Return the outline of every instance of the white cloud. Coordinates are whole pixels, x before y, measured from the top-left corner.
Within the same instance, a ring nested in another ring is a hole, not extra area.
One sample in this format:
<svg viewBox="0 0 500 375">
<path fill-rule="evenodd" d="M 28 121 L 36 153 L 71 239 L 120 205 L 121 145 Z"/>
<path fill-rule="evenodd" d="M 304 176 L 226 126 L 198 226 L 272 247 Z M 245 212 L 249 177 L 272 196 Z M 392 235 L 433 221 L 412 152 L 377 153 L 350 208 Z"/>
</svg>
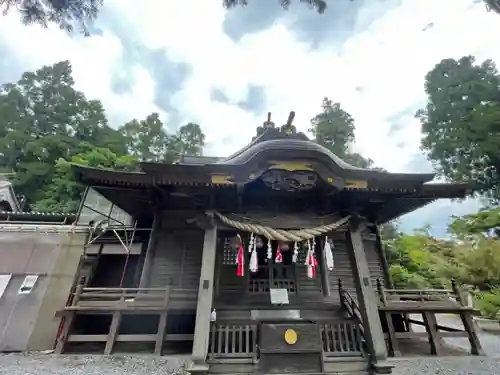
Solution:
<svg viewBox="0 0 500 375">
<path fill-rule="evenodd" d="M 15 13 L 1 19 L 0 28 L 0 38 L 18 61 L 23 61 L 26 70 L 35 69 L 47 64 L 51 64 L 64 60 L 68 60 L 72 63 L 73 73 L 76 88 L 82 91 L 90 98 L 100 99 L 109 113 L 113 113 L 115 118 L 127 121 L 135 116 L 144 117 L 153 111 L 160 111 L 153 103 L 154 82 L 148 72 L 143 68 L 138 66 L 133 68 L 130 79 L 133 88 L 130 93 L 122 94 L 114 93 L 111 88 L 111 75 L 118 65 L 123 52 L 121 43 L 118 38 L 106 29 L 102 35 L 89 38 L 78 37 L 74 38 L 54 28 L 44 30 L 37 27 L 26 27 L 20 24 Z"/>
<path fill-rule="evenodd" d="M 276 122 L 281 123 L 291 109 L 297 111 L 296 124 L 303 131 L 308 128 L 310 119 L 318 110 L 324 95 L 338 102 L 355 117 L 357 129 L 355 149 L 390 171 L 402 171 L 418 151 L 420 133 L 418 121 L 406 115 L 406 125 L 394 133 L 388 134 L 391 127 L 390 119 L 404 109 L 424 101 L 423 80 L 427 71 L 442 58 L 474 54 L 480 59 L 492 58 L 500 63 L 500 24 L 498 15 L 486 12 L 483 4 L 475 4 L 470 0 L 451 0 L 429 1 L 404 0 L 400 6 L 386 13 L 364 30 L 359 31 L 342 44 L 327 40 L 316 50 L 299 38 L 285 21 L 278 21 L 268 29 L 245 36 L 236 44 L 221 29 L 226 12 L 217 1 L 195 0 L 188 1 L 110 0 L 105 3 L 127 26 L 132 38 L 152 49 L 164 48 L 170 59 L 191 64 L 192 73 L 179 92 L 174 95 L 172 102 L 179 111 L 183 120 L 197 121 L 204 127 L 209 143 L 208 154 L 228 155 L 246 144 L 254 134 L 256 128 L 265 118 L 265 113 L 255 115 L 232 104 L 245 98 L 250 84 L 263 86 L 266 94 L 266 111 L 272 111 Z M 101 99 L 109 113 L 123 121 L 133 117 L 143 117 L 151 111 L 162 112 L 154 103 L 155 81 L 142 66 L 133 66 L 131 80 L 133 89 L 125 94 L 114 93 L 111 88 L 111 75 L 119 66 L 123 51 L 119 39 L 104 27 L 103 35 L 90 38 L 70 38 L 60 31 L 21 26 L 13 13 L 0 23 L 0 40 L 8 42 L 13 53 L 26 62 L 26 70 L 64 59 L 72 61 L 77 86 L 90 97 Z M 209 93 L 217 87 L 230 99 L 230 104 L 215 103 Z M 375 2 L 361 9 L 356 28 L 376 10 Z"/>
</svg>

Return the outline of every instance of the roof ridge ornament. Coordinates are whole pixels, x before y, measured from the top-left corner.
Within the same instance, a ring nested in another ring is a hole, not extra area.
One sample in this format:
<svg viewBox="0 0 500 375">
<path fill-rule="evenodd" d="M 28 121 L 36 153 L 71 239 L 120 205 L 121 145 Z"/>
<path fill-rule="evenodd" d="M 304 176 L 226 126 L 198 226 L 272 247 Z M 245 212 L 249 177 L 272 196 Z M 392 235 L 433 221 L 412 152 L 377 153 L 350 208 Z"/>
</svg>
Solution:
<svg viewBox="0 0 500 375">
<path fill-rule="evenodd" d="M 295 117 L 295 112 L 293 111 L 292 110 L 289 114 L 287 121 L 281 128 L 281 132 L 289 136 L 297 134 L 296 133 L 296 127 L 292 124 Z"/>
<path fill-rule="evenodd" d="M 267 120 L 264 122 L 263 123 L 263 128 L 266 129 L 275 128 L 275 123 L 271 121 L 271 112 L 268 112 L 267 116 Z"/>
</svg>

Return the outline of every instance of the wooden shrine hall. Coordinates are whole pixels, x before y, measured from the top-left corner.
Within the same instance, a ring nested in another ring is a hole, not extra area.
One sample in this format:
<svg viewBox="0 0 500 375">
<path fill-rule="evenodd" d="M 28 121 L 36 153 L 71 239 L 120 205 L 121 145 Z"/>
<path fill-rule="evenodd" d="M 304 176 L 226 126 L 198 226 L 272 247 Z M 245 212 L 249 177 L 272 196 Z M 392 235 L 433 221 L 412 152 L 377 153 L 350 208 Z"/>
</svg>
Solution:
<svg viewBox="0 0 500 375">
<path fill-rule="evenodd" d="M 278 128 L 268 116 L 251 143 L 231 156 L 223 158 L 183 156 L 174 164 L 143 162 L 136 172 L 99 169 L 78 165 L 72 166 L 80 182 L 88 186 L 80 214 L 81 224 L 88 223 L 91 232 L 68 303 L 59 312 L 61 323 L 56 349 L 60 354 L 85 343 L 96 343 L 107 354 L 141 343 L 157 354 L 168 354 L 180 346 L 192 355 L 191 373 L 264 374 L 302 373 L 390 373 L 391 367 L 386 358 L 400 353 L 399 338 L 415 335 L 430 342 L 431 354 L 439 355 L 440 337 L 463 335 L 469 338 L 473 354 L 481 354 L 481 348 L 472 324 L 473 309 L 466 307 L 457 284 L 448 291 L 402 291 L 393 289 L 377 226 L 441 198 L 460 198 L 466 195 L 469 184 L 432 184 L 433 174 L 391 173 L 351 166 L 295 129 L 292 112 L 284 125 Z M 438 326 L 434 315 L 443 312 L 459 315 L 465 324 L 463 332 Z M 411 331 L 409 314 L 422 314 L 426 333 L 422 335 Z M 120 244 L 126 250 L 114 258 L 105 254 L 108 244 Z"/>
</svg>

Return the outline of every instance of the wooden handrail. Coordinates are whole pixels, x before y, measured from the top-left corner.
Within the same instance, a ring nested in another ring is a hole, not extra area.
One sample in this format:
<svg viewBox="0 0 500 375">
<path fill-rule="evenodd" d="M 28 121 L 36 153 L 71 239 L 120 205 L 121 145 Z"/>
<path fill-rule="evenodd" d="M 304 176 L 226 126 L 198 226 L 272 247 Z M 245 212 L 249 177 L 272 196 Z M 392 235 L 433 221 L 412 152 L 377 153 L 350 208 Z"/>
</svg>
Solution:
<svg viewBox="0 0 500 375">
<path fill-rule="evenodd" d="M 454 297 L 457 303 L 464 306 L 464 301 L 462 297 L 461 292 L 455 280 L 452 280 L 452 289 L 385 289 L 380 279 L 377 279 L 376 286 L 378 296 L 383 306 L 387 306 L 389 301 L 400 300 L 404 300 L 406 299 L 411 300 L 416 297 L 423 301 L 447 301 L 451 303 L 448 297 Z"/>
<path fill-rule="evenodd" d="M 395 294 L 399 293 L 410 294 L 414 293 L 417 294 L 423 294 L 427 293 L 431 294 L 435 293 L 436 294 L 449 294 L 454 293 L 453 290 L 449 289 L 424 289 L 420 290 L 416 289 L 383 289 L 386 293 L 390 294 L 394 293 Z"/>
<path fill-rule="evenodd" d="M 364 328 L 363 321 L 361 313 L 360 308 L 356 301 L 348 291 L 344 289 L 342 283 L 341 279 L 339 279 L 338 282 L 339 293 L 341 305 L 345 307 L 351 317 L 354 318 L 359 326 L 361 333 L 364 339 Z"/>
<path fill-rule="evenodd" d="M 168 287 L 160 288 L 132 288 L 106 287 L 87 287 L 82 289 L 86 292 L 95 292 L 99 291 L 106 292 L 124 292 L 131 291 L 129 292 L 137 291 L 135 292 L 144 291 L 158 291 L 165 292 L 167 288 Z"/>
</svg>

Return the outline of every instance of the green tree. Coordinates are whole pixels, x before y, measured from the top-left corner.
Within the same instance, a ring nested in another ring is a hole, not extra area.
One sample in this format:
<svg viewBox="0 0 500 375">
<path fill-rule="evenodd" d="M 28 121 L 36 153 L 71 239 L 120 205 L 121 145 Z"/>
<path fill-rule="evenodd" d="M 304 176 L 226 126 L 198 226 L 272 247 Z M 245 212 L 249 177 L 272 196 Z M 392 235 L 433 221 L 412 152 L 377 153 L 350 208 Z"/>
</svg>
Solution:
<svg viewBox="0 0 500 375">
<path fill-rule="evenodd" d="M 314 9 L 321 14 L 326 10 L 327 6 L 327 0 L 298 0 L 300 3 L 304 3 L 310 7 Z M 223 0 L 224 7 L 230 9 L 239 6 L 247 6 L 249 1 L 259 1 L 257 0 Z M 283 8 L 288 9 L 292 2 L 292 0 L 278 0 Z"/>
<path fill-rule="evenodd" d="M 312 134 L 316 142 L 322 145 L 343 160 L 352 165 L 363 168 L 368 168 L 372 166 L 373 161 L 365 158 L 359 154 L 350 152 L 349 150 L 355 139 L 355 126 L 353 117 L 349 113 L 342 109 L 340 103 L 335 103 L 325 96 L 322 105 L 322 111 L 311 120 L 311 127 L 309 130 Z"/>
<path fill-rule="evenodd" d="M 203 149 L 204 144 L 205 146 L 205 135 L 199 125 L 195 123 L 188 123 L 185 125 L 181 126 L 177 132 L 174 137 L 174 141 L 177 149 L 179 153 L 183 155 L 198 156 L 202 155 Z"/>
<path fill-rule="evenodd" d="M 418 111 L 416 115 L 420 120 L 423 134 L 421 146 L 442 176 L 454 181 L 469 180 L 476 182 L 474 192 L 488 197 L 496 202 L 500 197 L 500 155 L 498 151 L 500 143 L 500 77 L 494 63 L 489 59 L 477 65 L 473 56 L 466 56 L 458 60 L 450 59 L 443 60 L 426 75 L 425 86 L 428 102 L 425 108 Z"/>
<path fill-rule="evenodd" d="M 75 181 L 71 167 L 72 164 L 87 165 L 92 167 L 113 169 L 116 170 L 134 170 L 137 166 L 137 161 L 135 157 L 130 155 L 119 156 L 107 148 L 96 147 L 87 142 L 79 144 L 79 148 L 82 152 L 67 159 L 60 158 L 55 165 L 55 172 L 52 181 L 47 187 L 42 199 L 37 202 L 35 206 L 37 210 L 41 211 L 62 212 L 68 212 L 72 213 L 77 212 L 83 193 L 84 187 Z"/>
<path fill-rule="evenodd" d="M 0 9 L 4 15 L 13 9 L 19 11 L 23 24 L 38 24 L 47 27 L 53 23 L 63 30 L 72 31 L 75 27 L 80 29 L 84 34 L 88 35 L 88 23 L 95 20 L 103 3 L 103 0 L 73 0 L 69 1 L 53 0 L 0 0 Z"/>
<path fill-rule="evenodd" d="M 27 25 L 32 24 L 38 24 L 47 27 L 52 24 L 58 26 L 61 30 L 72 31 L 76 28 L 80 30 L 86 36 L 90 35 L 88 25 L 97 18 L 103 4 L 103 0 L 73 0 L 69 1 L 53 0 L 0 0 L 0 10 L 4 15 L 8 13 L 13 9 L 17 10 L 20 14 L 22 22 Z M 327 4 L 326 0 L 297 0 L 301 3 L 304 3 L 321 14 L 325 11 Z M 246 6 L 249 0 L 223 0 L 223 5 L 227 10 L 239 6 Z M 284 9 L 288 9 L 292 0 L 278 0 Z"/>
<path fill-rule="evenodd" d="M 25 72 L 17 82 L 0 85 L 0 169 L 7 172 L 15 172 L 14 185 L 17 191 L 27 198 L 28 203 L 33 203 L 42 197 L 45 185 L 51 181 L 55 162 L 61 158 L 66 159 L 80 152 L 78 145 L 82 142 L 88 142 L 98 147 L 107 146 L 114 152 L 124 152 L 124 145 L 120 143 L 120 135 L 107 125 L 107 121 L 102 104 L 98 101 L 85 99 L 84 94 L 74 89 L 70 62 L 64 61 L 49 66 L 45 66 L 34 72 Z"/>
<path fill-rule="evenodd" d="M 449 287 L 449 280 L 456 276 L 458 268 L 455 251 L 455 243 L 453 242 L 435 239 L 426 234 L 425 231 L 417 231 L 412 234 L 400 234 L 395 238 L 386 242 L 385 246 L 387 258 L 390 265 L 393 281 L 400 287 L 404 286 L 405 280 L 409 282 L 405 287 L 421 287 L 430 286 L 438 288 Z"/>
<path fill-rule="evenodd" d="M 482 291 L 488 291 L 492 289 L 500 288 L 500 240 L 493 238 L 487 238 L 480 236 L 471 241 L 465 241 L 456 245 L 455 254 L 460 267 L 457 271 L 456 277 L 464 284 L 471 285 Z"/>
<path fill-rule="evenodd" d="M 123 125 L 118 130 L 123 136 L 127 146 L 127 152 L 142 161 L 150 161 L 171 163 L 181 155 L 187 155 L 194 156 L 202 154 L 205 143 L 205 135 L 199 125 L 194 123 L 189 123 L 180 127 L 175 134 L 168 134 L 164 125 L 157 113 L 152 113 L 143 120 L 133 120 Z"/>
<path fill-rule="evenodd" d="M 157 113 L 153 113 L 147 116 L 145 120 L 132 120 L 119 128 L 119 132 L 123 135 L 127 146 L 127 151 L 141 161 L 163 161 L 165 157 L 170 141 L 164 126 Z"/>
<path fill-rule="evenodd" d="M 460 217 L 454 217 L 448 231 L 460 238 L 470 238 L 482 234 L 486 236 L 491 236 L 500 237 L 500 207 L 496 207 L 490 208 L 481 209 L 478 213 L 470 214 Z"/>
</svg>

